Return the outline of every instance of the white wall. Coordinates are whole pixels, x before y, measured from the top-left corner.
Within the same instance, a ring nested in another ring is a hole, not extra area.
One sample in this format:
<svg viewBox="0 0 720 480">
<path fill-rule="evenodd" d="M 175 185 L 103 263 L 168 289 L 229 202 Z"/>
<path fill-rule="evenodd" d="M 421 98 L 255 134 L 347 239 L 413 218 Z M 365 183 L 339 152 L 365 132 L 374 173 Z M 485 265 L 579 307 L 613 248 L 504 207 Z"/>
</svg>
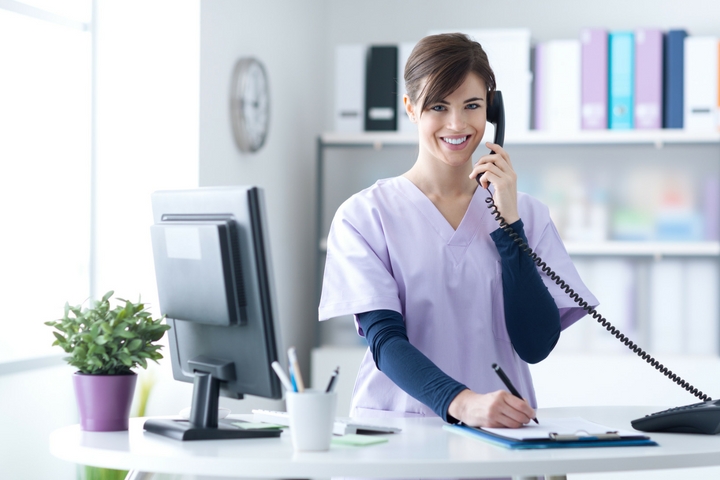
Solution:
<svg viewBox="0 0 720 480">
<path fill-rule="evenodd" d="M 327 27 L 326 2 L 318 0 L 291 1 L 273 0 L 261 1 L 207 0 L 202 2 L 201 19 L 200 176 L 200 186 L 255 184 L 265 189 L 271 243 L 282 333 L 287 344 L 296 344 L 304 372 L 309 372 L 309 349 L 315 342 L 314 331 L 317 314 L 315 279 L 316 248 L 314 243 L 315 221 L 314 193 L 315 189 L 315 138 L 323 130 L 322 113 L 328 96 L 324 90 L 323 73 L 327 70 L 323 47 Z M 255 154 L 242 154 L 235 146 L 230 123 L 229 100 L 231 77 L 236 60 L 245 56 L 255 56 L 264 63 L 269 77 L 271 97 L 271 115 L 269 136 L 264 147 Z"/>
</svg>

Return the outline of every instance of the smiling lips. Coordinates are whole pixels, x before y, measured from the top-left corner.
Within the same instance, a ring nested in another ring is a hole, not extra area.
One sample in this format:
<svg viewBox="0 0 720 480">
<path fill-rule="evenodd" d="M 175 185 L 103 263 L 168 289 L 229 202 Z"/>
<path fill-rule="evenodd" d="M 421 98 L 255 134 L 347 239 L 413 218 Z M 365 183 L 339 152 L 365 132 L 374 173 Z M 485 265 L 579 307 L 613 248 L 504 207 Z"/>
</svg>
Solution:
<svg viewBox="0 0 720 480">
<path fill-rule="evenodd" d="M 452 150 L 460 150 L 464 148 L 468 142 L 470 135 L 466 135 L 464 136 L 441 137 L 443 141 L 448 148 Z"/>
</svg>

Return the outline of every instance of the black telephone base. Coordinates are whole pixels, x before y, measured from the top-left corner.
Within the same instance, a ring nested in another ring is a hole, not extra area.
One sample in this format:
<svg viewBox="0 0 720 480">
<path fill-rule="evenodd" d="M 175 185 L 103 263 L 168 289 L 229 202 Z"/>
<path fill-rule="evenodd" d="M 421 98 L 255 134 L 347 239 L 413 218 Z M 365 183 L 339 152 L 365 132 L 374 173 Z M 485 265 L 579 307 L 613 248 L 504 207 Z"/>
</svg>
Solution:
<svg viewBox="0 0 720 480">
<path fill-rule="evenodd" d="M 704 402 L 672 408 L 662 411 L 653 413 L 632 421 L 632 427 L 637 430 L 648 432 L 691 433 L 696 433 L 713 435 L 720 432 L 720 400 L 712 400 Z"/>
</svg>

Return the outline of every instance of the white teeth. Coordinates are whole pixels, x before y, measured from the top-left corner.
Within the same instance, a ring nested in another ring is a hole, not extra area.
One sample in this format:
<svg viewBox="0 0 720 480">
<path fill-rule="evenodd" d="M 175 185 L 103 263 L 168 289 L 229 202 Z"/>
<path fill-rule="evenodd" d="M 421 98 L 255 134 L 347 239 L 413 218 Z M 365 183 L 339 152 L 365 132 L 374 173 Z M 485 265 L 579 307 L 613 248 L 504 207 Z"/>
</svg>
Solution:
<svg viewBox="0 0 720 480">
<path fill-rule="evenodd" d="M 452 139 L 450 138 L 443 138 L 443 140 L 447 143 L 455 145 L 458 145 L 466 141 L 467 137 L 467 136 L 464 137 Z"/>
</svg>

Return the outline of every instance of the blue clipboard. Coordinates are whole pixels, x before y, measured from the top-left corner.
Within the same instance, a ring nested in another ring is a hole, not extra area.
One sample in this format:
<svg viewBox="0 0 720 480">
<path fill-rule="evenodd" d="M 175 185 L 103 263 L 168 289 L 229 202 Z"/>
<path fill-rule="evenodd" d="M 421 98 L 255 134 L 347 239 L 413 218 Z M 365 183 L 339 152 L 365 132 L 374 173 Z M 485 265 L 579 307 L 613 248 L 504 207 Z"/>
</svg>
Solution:
<svg viewBox="0 0 720 480">
<path fill-rule="evenodd" d="M 618 437 L 610 439 L 605 436 L 583 436 L 572 439 L 544 439 L 518 440 L 505 437 L 488 432 L 479 428 L 470 427 L 465 425 L 444 425 L 443 428 L 451 432 L 481 440 L 494 445 L 509 449 L 538 449 L 561 448 L 583 448 L 606 447 L 645 446 L 659 446 L 656 442 L 644 435 Z"/>
</svg>

